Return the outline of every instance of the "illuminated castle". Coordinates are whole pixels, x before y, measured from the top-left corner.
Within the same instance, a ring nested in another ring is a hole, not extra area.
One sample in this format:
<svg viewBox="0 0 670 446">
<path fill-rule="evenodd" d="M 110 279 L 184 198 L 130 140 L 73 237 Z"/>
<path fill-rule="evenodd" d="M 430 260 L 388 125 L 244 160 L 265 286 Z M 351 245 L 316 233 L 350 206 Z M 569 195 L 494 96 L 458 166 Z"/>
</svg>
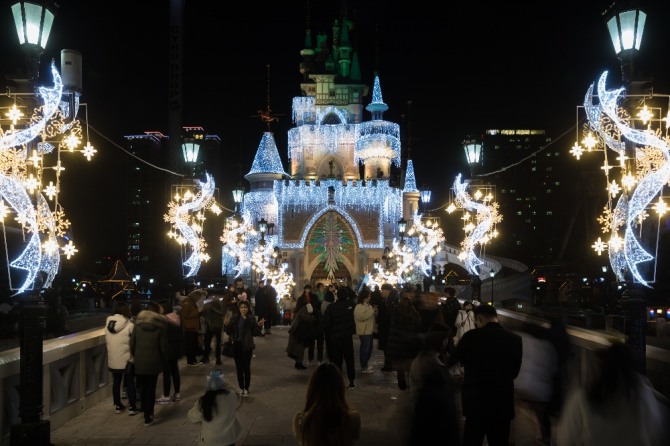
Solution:
<svg viewBox="0 0 670 446">
<path fill-rule="evenodd" d="M 401 170 L 400 125 L 382 119 L 388 106 L 383 102 L 379 76 L 374 77 L 371 101 L 365 106 L 370 87 L 362 82 L 356 53 L 349 42 L 350 22 L 345 19 L 333 26 L 333 43 L 329 48 L 326 35 L 318 34 L 316 48 L 312 44 L 311 32 L 307 30 L 300 69 L 303 77 L 301 84 L 302 96 L 293 98 L 292 119 L 295 126 L 288 131 L 288 173 L 282 164 L 273 134 L 269 130 L 263 134 L 251 169 L 245 176 L 250 185 L 241 205 L 241 213 L 248 213 L 253 224 L 264 218 L 273 230 L 264 237 L 281 250 L 283 260 L 287 260 L 299 293 L 305 280 L 310 282 L 356 279 L 373 269 L 373 260 L 382 258 L 384 250 L 398 234 L 397 223 L 402 217 L 409 221 L 418 208 L 419 196 L 411 160 L 407 161 L 402 190 L 393 180 L 392 169 Z M 224 254 L 223 265 L 224 274 L 231 274 L 231 266 L 235 261 Z M 364 120 L 366 112 L 370 112 L 369 120 Z"/>
</svg>

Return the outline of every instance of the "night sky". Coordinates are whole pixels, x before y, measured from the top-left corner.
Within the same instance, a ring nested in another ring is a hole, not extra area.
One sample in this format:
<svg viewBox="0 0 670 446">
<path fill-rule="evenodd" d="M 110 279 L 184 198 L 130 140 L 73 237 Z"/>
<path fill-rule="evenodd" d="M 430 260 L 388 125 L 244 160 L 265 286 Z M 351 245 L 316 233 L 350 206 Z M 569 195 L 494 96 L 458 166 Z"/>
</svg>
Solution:
<svg viewBox="0 0 670 446">
<path fill-rule="evenodd" d="M 611 72 L 609 85 L 613 88 L 621 85 L 620 65 L 612 49 L 602 13 L 611 2 L 603 1 L 484 2 L 445 3 L 436 9 L 434 2 L 393 2 L 373 0 L 354 2 L 309 1 L 312 35 L 329 30 L 343 3 L 348 5 L 348 17 L 355 21 L 359 34 L 356 43 L 363 79 L 372 86 L 375 71 L 379 72 L 384 101 L 390 106 L 384 119 L 400 123 L 404 150 L 411 149 L 418 186 L 426 185 L 434 192 L 430 208 L 440 208 L 447 200 L 455 175 L 467 169 L 461 143 L 465 136 L 489 128 L 544 128 L 554 138 L 575 126 L 575 113 L 588 87 L 605 69 Z M 60 66 L 60 49 L 73 49 L 82 52 L 83 92 L 92 143 L 99 151 L 92 163 L 72 162 L 63 177 L 68 193 L 61 197 L 81 249 L 80 265 L 106 254 L 123 252 L 125 223 L 119 220 L 118 180 L 130 157 L 113 145 L 126 146 L 123 136 L 153 130 L 169 134 L 168 81 L 170 2 L 161 2 L 162 7 L 149 8 L 158 2 L 119 1 L 107 2 L 62 0 L 42 63 L 42 74 L 53 57 Z M 291 98 L 300 94 L 299 52 L 304 42 L 307 12 L 306 1 L 244 2 L 231 6 L 229 2 L 184 1 L 183 125 L 202 125 L 208 133 L 221 136 L 223 157 L 228 163 L 229 177 L 216 180 L 224 192 L 220 201 L 229 208 L 233 206 L 230 188 L 240 180 L 238 162 L 242 164 L 242 175 L 247 174 L 266 125 L 252 115 L 267 105 L 267 76 L 266 65 L 270 65 L 270 106 L 280 120 L 271 127 L 286 169 L 286 131 L 291 125 Z M 670 92 L 670 26 L 670 9 L 665 2 L 644 2 L 648 16 L 638 67 L 645 77 L 654 77 L 654 92 Z M 0 66 L 5 73 L 17 72 L 23 61 L 7 1 L 2 1 L 0 15 L 3 43 L 0 47 Z M 560 144 L 567 151 L 574 142 L 572 136 Z M 43 74 L 42 84 L 50 81 Z"/>
</svg>

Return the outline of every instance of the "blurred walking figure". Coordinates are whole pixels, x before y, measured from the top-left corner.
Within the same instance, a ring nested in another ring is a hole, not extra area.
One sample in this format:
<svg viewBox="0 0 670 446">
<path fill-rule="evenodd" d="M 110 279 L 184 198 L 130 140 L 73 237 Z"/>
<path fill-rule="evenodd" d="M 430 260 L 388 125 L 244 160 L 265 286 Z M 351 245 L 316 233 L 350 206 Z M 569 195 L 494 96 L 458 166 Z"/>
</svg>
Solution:
<svg viewBox="0 0 670 446">
<path fill-rule="evenodd" d="M 554 399 L 555 384 L 559 376 L 559 369 L 558 354 L 550 338 L 549 330 L 543 326 L 525 323 L 517 333 L 522 337 L 523 353 L 521 367 L 519 373 L 514 382 L 516 400 L 518 405 L 527 406 L 533 414 L 538 427 L 537 441 L 543 444 L 551 444 L 551 424 L 550 409 L 551 403 Z"/>
<path fill-rule="evenodd" d="M 219 370 L 212 370 L 207 378 L 207 386 L 205 394 L 198 398 L 193 407 L 188 411 L 187 418 L 191 423 L 201 423 L 199 445 L 203 446 L 226 445 L 233 446 L 244 439 L 245 432 L 237 417 L 236 411 L 240 403 L 240 398 L 223 379 L 223 373 Z"/>
<path fill-rule="evenodd" d="M 465 333 L 456 346 L 447 363 L 448 367 L 460 361 L 464 368 L 464 377 L 461 392 L 463 414 L 466 418 L 463 433 L 463 446 L 482 446 L 485 436 L 490 446 L 508 446 L 511 422 L 515 416 L 514 381 L 520 370 L 522 359 L 522 340 L 519 335 L 502 327 L 498 321 L 496 309 L 492 306 L 482 304 L 474 309 L 476 328 Z"/>
<path fill-rule="evenodd" d="M 199 339 L 201 328 L 201 323 L 200 318 L 201 312 L 198 305 L 199 301 L 204 299 L 207 295 L 206 291 L 197 289 L 190 292 L 183 301 L 180 315 L 185 337 L 185 352 L 187 360 L 187 365 L 194 366 L 202 364 L 202 362 L 197 360 L 196 356 L 198 351 Z"/>
<path fill-rule="evenodd" d="M 597 356 L 597 363 L 589 381 L 571 393 L 566 400 L 556 430 L 556 443 L 561 446 L 639 445 L 652 446 L 668 445 L 667 427 L 670 420 L 670 410 L 667 399 L 653 388 L 647 378 L 636 370 L 634 355 L 629 345 L 617 343 L 599 352 Z"/>
<path fill-rule="evenodd" d="M 213 296 L 206 300 L 203 310 L 204 318 L 206 322 L 206 327 L 204 335 L 204 354 L 202 362 L 209 363 L 212 348 L 211 344 L 213 339 L 215 343 L 214 352 L 214 357 L 217 365 L 221 365 L 221 356 L 222 334 L 223 324 L 225 312 L 222 302 L 218 296 Z"/>
<path fill-rule="evenodd" d="M 434 444 L 436 436 L 440 438 L 439 445 L 460 446 L 459 423 L 459 418 L 456 400 L 456 391 L 448 370 L 446 366 L 439 358 L 446 340 L 450 332 L 446 324 L 436 322 L 426 334 L 421 349 L 412 363 L 409 376 L 411 401 L 413 406 L 413 415 L 409 445 L 421 445 Z"/>
<path fill-rule="evenodd" d="M 411 301 L 411 299 L 407 293 L 403 293 L 396 308 L 392 312 L 391 324 L 389 334 L 386 355 L 389 359 L 393 368 L 396 372 L 397 376 L 397 385 L 402 390 L 407 389 L 408 385 L 407 381 L 410 370 L 411 364 L 420 349 L 422 340 L 421 335 L 421 318 Z"/>
<path fill-rule="evenodd" d="M 393 371 L 392 365 L 387 353 L 387 347 L 391 324 L 392 312 L 395 308 L 398 302 L 398 296 L 396 291 L 390 283 L 384 283 L 381 287 L 381 301 L 377 302 L 372 302 L 372 305 L 377 307 L 377 313 L 378 343 L 378 349 L 384 351 L 384 364 L 381 370 L 387 372 Z"/>
<path fill-rule="evenodd" d="M 295 414 L 292 421 L 292 433 L 300 446 L 347 446 L 352 445 L 360 438 L 361 420 L 360 413 L 351 409 L 346 397 L 344 378 L 339 368 L 331 363 L 323 363 L 317 367 L 311 375 L 307 389 L 305 406 L 302 411 Z"/>
</svg>

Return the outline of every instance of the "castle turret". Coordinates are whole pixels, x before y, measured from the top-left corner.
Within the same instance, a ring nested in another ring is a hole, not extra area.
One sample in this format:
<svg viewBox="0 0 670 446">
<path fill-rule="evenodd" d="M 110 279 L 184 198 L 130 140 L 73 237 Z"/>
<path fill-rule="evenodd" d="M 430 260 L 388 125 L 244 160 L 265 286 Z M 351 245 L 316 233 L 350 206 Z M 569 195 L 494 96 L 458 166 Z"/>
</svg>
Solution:
<svg viewBox="0 0 670 446">
<path fill-rule="evenodd" d="M 362 161 L 365 165 L 365 179 L 389 178 L 391 164 L 399 167 L 401 160 L 401 153 L 400 132 L 398 124 L 383 120 L 383 112 L 388 109 L 388 105 L 383 102 L 379 76 L 375 75 L 372 102 L 365 108 L 372 113 L 372 120 L 359 124 L 359 136 L 355 145 L 355 153 L 356 161 Z"/>
<path fill-rule="evenodd" d="M 414 214 L 418 212 L 419 207 L 420 191 L 417 189 L 415 175 L 412 160 L 408 160 L 406 169 L 405 182 L 403 190 L 403 216 L 406 220 L 411 221 Z"/>
</svg>

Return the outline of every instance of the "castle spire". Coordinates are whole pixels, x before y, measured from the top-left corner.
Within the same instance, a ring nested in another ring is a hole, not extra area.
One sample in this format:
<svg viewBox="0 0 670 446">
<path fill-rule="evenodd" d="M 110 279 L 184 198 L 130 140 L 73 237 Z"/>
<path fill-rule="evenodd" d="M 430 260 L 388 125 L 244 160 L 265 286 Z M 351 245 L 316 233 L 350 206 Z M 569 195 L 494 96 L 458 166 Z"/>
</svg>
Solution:
<svg viewBox="0 0 670 446">
<path fill-rule="evenodd" d="M 370 104 L 365 108 L 372 113 L 372 120 L 382 120 L 384 111 L 388 110 L 388 105 L 383 102 L 382 94 L 380 84 L 379 76 L 375 75 L 373 90 L 372 100 Z"/>
</svg>

